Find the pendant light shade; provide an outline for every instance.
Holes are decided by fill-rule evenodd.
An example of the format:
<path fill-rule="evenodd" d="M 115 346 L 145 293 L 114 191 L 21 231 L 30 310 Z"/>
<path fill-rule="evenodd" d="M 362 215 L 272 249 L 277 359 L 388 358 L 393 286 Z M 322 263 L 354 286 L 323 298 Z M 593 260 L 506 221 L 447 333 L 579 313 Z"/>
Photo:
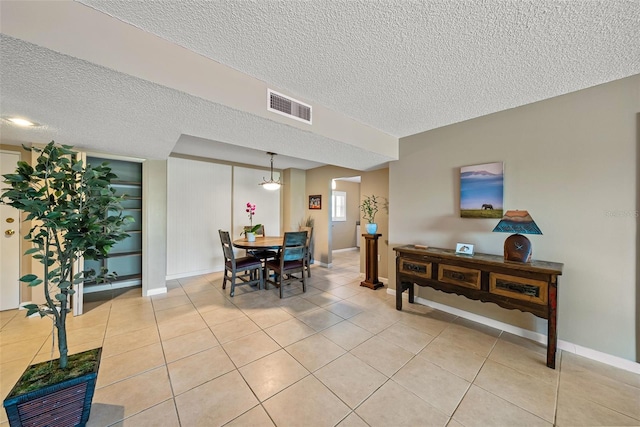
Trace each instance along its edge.
<path fill-rule="evenodd" d="M 270 170 L 270 178 L 271 179 L 267 180 L 263 177 L 263 182 L 258 185 L 260 185 L 267 190 L 268 190 L 272 191 L 277 190 L 281 187 L 282 183 L 279 178 L 276 182 L 273 177 L 273 158 L 276 153 L 271 152 L 267 152 L 267 154 L 271 156 L 270 165 L 271 163 Z"/>

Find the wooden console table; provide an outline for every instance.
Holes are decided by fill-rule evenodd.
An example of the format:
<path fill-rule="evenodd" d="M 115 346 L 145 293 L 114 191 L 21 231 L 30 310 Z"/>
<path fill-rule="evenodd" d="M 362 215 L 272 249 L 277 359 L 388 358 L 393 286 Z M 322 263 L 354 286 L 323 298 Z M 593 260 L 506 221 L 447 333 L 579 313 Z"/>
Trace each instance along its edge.
<path fill-rule="evenodd" d="M 554 369 L 557 341 L 556 323 L 557 315 L 557 277 L 562 274 L 563 264 L 559 263 L 533 260 L 529 263 L 506 262 L 502 256 L 477 253 L 473 256 L 456 254 L 453 250 L 434 248 L 416 248 L 413 244 L 394 248 L 396 252 L 396 309 L 402 310 L 402 293 L 408 289 L 409 302 L 414 303 L 414 284 L 464 296 L 471 299 L 486 302 L 492 302 L 506 309 L 518 309 L 548 320 L 547 366 Z"/>
<path fill-rule="evenodd" d="M 379 281 L 378 276 L 378 238 L 383 234 L 361 234 L 365 238 L 366 254 L 366 280 L 361 282 L 360 286 L 364 286 L 375 290 L 380 287 L 384 286 L 382 282 Z"/>

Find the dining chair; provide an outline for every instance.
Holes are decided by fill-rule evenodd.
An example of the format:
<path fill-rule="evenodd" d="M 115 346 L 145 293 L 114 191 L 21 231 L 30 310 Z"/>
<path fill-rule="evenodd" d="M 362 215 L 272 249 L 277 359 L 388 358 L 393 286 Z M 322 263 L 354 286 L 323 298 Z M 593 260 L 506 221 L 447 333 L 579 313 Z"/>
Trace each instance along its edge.
<path fill-rule="evenodd" d="M 272 283 L 279 288 L 279 294 L 281 299 L 283 296 L 283 286 L 295 282 L 302 281 L 303 292 L 306 292 L 306 277 L 304 273 L 304 262 L 305 250 L 307 239 L 307 231 L 297 231 L 295 232 L 285 232 L 282 247 L 278 252 L 277 258 L 266 262 L 266 271 L 272 270 L 275 274 L 274 279 L 270 279 L 270 274 L 267 274 L 265 282 L 265 289 L 268 289 L 268 283 Z M 296 276 L 297 272 L 301 275 Z"/>
<path fill-rule="evenodd" d="M 307 231 L 307 239 L 305 253 L 304 261 L 305 269 L 307 273 L 307 277 L 311 277 L 310 272 L 311 274 L 311 259 L 312 255 L 311 250 L 311 244 L 313 236 L 313 227 L 305 226 L 300 226 L 298 231 Z"/>
<path fill-rule="evenodd" d="M 220 237 L 225 261 L 225 269 L 222 288 L 226 290 L 226 282 L 230 280 L 230 297 L 234 296 L 236 284 L 258 285 L 259 289 L 263 288 L 264 279 L 263 274 L 263 266 L 261 260 L 252 256 L 248 256 L 236 258 L 233 248 L 230 236 L 228 231 L 219 230 Z"/>

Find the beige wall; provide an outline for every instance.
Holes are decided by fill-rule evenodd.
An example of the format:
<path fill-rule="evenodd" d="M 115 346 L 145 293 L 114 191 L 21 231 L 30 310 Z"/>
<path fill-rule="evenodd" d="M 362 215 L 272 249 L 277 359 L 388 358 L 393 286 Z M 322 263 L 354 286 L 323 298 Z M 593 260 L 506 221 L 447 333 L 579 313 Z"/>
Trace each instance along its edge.
<path fill-rule="evenodd" d="M 347 198 L 346 221 L 336 221 L 332 222 L 332 250 L 352 248 L 356 248 L 356 240 L 361 237 L 356 235 L 356 222 L 360 220 L 359 208 L 360 192 L 360 184 L 356 182 L 342 181 L 337 180 L 336 183 L 336 191 L 343 191 L 347 193 Z"/>
<path fill-rule="evenodd" d="M 637 182 L 637 132 L 636 116 L 640 109 L 640 74 L 629 78 L 401 139 L 400 160 L 390 165 L 390 228 L 391 248 L 400 244 L 420 243 L 438 247 L 454 248 L 457 241 L 475 244 L 477 252 L 501 254 L 506 234 L 491 232 L 498 220 L 459 218 L 459 167 L 503 160 L 505 174 L 504 201 L 506 209 L 527 209 L 545 235 L 531 237 L 534 259 L 564 262 L 564 274 L 559 279 L 558 338 L 584 347 L 636 361 L 637 322 L 636 249 L 638 187 Z M 422 297 L 518 326 L 545 333 L 546 322 L 531 315 L 421 288 L 418 294 Z M 393 253 L 389 260 L 389 269 L 395 269 Z"/>
<path fill-rule="evenodd" d="M 361 176 L 360 194 L 375 194 L 384 198 L 389 198 L 389 169 L 383 169 L 367 172 L 353 170 L 331 166 L 326 166 L 307 170 L 306 179 L 306 195 L 317 194 L 322 194 L 322 210 L 307 210 L 315 219 L 314 235 L 316 240 L 314 258 L 324 266 L 331 264 L 332 237 L 329 229 L 331 212 L 330 208 L 331 180 L 335 178 L 357 176 Z M 383 234 L 379 241 L 379 252 L 381 259 L 379 266 L 379 278 L 388 278 L 388 213 L 382 208 L 376 217 L 379 228 L 377 232 Z M 364 257 L 361 250 L 361 271 L 364 272 Z"/>
<path fill-rule="evenodd" d="M 306 193 L 305 198 L 307 205 L 307 211 L 308 215 L 314 218 L 314 238 L 315 242 L 314 253 L 314 259 L 321 265 L 326 266 L 331 264 L 331 253 L 332 237 L 330 232 L 331 216 L 330 201 L 331 191 L 331 180 L 335 178 L 357 176 L 361 175 L 360 171 L 332 166 L 325 166 L 312 169 L 306 171 Z M 308 195 L 322 195 L 322 209 L 318 210 L 308 210 Z"/>
<path fill-rule="evenodd" d="M 282 219 L 283 223 L 281 225 L 284 232 L 289 231 L 294 231 L 298 230 L 298 226 L 302 223 L 307 216 L 307 202 L 305 199 L 306 173 L 304 170 L 296 169 L 287 169 L 282 172 L 283 182 L 284 184 L 281 191 L 282 195 Z"/>

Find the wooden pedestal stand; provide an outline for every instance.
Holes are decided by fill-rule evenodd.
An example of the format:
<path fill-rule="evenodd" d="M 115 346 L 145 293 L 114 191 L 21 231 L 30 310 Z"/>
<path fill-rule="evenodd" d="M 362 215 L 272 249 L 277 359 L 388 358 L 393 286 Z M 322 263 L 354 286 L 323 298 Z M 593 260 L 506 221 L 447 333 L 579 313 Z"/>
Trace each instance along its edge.
<path fill-rule="evenodd" d="M 378 239 L 382 234 L 361 234 L 365 238 L 366 252 L 366 277 L 365 281 L 361 282 L 360 286 L 368 287 L 374 290 L 384 285 L 378 280 Z"/>

